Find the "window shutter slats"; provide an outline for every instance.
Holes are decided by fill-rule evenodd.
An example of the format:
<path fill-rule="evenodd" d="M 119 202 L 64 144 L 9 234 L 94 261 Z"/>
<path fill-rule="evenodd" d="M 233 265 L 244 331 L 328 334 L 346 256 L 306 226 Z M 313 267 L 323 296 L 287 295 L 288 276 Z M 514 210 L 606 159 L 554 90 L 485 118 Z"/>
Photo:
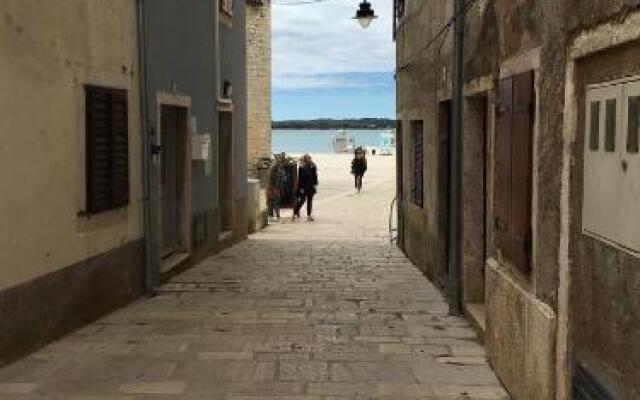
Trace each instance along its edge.
<path fill-rule="evenodd" d="M 109 95 L 108 91 L 98 88 L 87 88 L 86 96 L 87 130 L 87 211 L 93 213 L 103 211 L 109 208 L 110 200 L 109 195 L 110 167 L 109 144 L 110 140 L 109 121 Z"/>
<path fill-rule="evenodd" d="M 422 208 L 424 204 L 424 136 L 423 121 L 412 121 L 412 133 L 414 145 L 414 159 L 413 168 L 414 166 L 413 176 L 414 180 L 413 185 L 413 196 L 414 204 Z"/>
<path fill-rule="evenodd" d="M 127 91 L 123 90 L 117 90 L 91 86 L 87 86 L 85 90 L 86 102 L 86 174 L 87 188 L 86 193 L 87 203 L 86 207 L 88 213 L 97 213 L 126 205 L 129 201 L 128 131 Z"/>
<path fill-rule="evenodd" d="M 111 100 L 111 149 L 110 153 L 111 159 L 111 207 L 120 207 L 129 203 L 129 179 L 128 156 L 128 125 L 127 96 L 126 91 L 120 90 L 112 91 Z"/>

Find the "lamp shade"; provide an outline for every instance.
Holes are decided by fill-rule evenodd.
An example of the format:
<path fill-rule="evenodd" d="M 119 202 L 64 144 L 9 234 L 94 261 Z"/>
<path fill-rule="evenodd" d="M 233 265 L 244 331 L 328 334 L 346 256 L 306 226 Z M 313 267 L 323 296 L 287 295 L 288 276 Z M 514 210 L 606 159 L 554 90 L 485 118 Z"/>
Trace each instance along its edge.
<path fill-rule="evenodd" d="M 364 29 L 368 28 L 371 24 L 377 17 L 371 5 L 372 4 L 365 0 L 360 3 L 359 8 L 354 19 L 358 20 L 360 26 Z"/>

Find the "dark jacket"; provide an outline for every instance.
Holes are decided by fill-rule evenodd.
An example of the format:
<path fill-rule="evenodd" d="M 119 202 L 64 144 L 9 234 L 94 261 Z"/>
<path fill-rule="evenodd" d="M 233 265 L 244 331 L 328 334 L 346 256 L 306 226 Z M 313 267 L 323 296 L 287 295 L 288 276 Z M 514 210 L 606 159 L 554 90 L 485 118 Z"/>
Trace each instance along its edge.
<path fill-rule="evenodd" d="M 352 174 L 360 176 L 364 175 L 367 170 L 367 163 L 366 158 L 354 158 L 352 161 L 351 172 Z"/>
<path fill-rule="evenodd" d="M 298 182 L 297 191 L 300 195 L 304 190 L 304 194 L 315 194 L 318 183 L 317 169 L 315 164 L 311 163 L 310 165 L 304 166 L 300 166 L 298 176 Z"/>

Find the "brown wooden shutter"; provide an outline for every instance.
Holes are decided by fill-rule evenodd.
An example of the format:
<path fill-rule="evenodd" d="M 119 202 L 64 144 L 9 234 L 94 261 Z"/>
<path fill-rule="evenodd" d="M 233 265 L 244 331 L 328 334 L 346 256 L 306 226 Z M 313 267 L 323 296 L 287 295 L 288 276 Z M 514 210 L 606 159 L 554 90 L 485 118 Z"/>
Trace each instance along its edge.
<path fill-rule="evenodd" d="M 110 96 L 107 89 L 92 87 L 86 87 L 86 134 L 87 198 L 87 212 L 94 213 L 109 209 L 110 205 L 110 136 Z"/>
<path fill-rule="evenodd" d="M 123 206 L 129 203 L 128 131 L 127 94 L 125 90 L 116 90 L 91 86 L 87 86 L 85 90 L 86 100 L 86 182 L 87 212 L 96 213 Z"/>
<path fill-rule="evenodd" d="M 414 184 L 413 188 L 414 204 L 420 207 L 424 207 L 424 127 L 423 121 L 413 121 L 412 125 L 414 144 Z"/>
<path fill-rule="evenodd" d="M 396 120 L 396 158 L 397 190 L 397 194 L 399 201 L 403 201 L 403 180 L 404 176 L 403 165 L 403 124 L 401 120 Z"/>
<path fill-rule="evenodd" d="M 499 81 L 499 87 L 496 126 L 495 164 L 494 203 L 495 225 L 497 244 L 505 257 L 510 258 L 512 251 L 512 247 L 510 229 L 510 207 L 511 185 L 511 129 L 513 117 L 513 104 L 512 91 L 513 83 L 511 78 L 507 78 Z"/>
<path fill-rule="evenodd" d="M 531 71 L 515 76 L 513 81 L 514 105 L 512 132 L 512 157 L 511 202 L 510 210 L 512 239 L 513 243 L 513 262 L 521 269 L 528 272 L 531 266 L 532 231 L 531 227 L 532 169 L 533 126 L 534 122 L 534 75 Z"/>
<path fill-rule="evenodd" d="M 129 203 L 129 185 L 128 120 L 127 93 L 123 90 L 113 90 L 111 93 L 111 137 L 110 156 L 111 174 L 110 179 L 111 183 L 110 204 L 112 208 L 124 206 Z"/>
<path fill-rule="evenodd" d="M 494 211 L 498 245 L 504 257 L 521 270 L 528 272 L 531 267 L 531 255 L 532 237 L 531 220 L 533 127 L 535 102 L 534 95 L 534 72 L 530 71 L 513 77 L 500 80 L 496 127 L 496 165 Z"/>

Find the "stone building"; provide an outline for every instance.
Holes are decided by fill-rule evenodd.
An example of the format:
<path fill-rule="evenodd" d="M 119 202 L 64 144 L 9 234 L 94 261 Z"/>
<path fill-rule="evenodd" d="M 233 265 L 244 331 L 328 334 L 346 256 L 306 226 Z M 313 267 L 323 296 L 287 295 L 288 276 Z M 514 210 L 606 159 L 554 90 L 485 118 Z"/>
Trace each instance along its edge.
<path fill-rule="evenodd" d="M 246 11 L 246 22 L 247 94 L 248 124 L 247 137 L 247 153 L 248 170 L 251 177 L 258 178 L 257 165 L 261 158 L 271 156 L 271 11 L 270 0 L 247 0 Z"/>
<path fill-rule="evenodd" d="M 492 366 L 515 399 L 637 399 L 640 395 L 640 318 L 640 258 L 640 199 L 638 162 L 640 55 L 639 5 L 637 0 L 618 0 L 543 2 L 531 0 L 472 0 L 466 4 L 462 181 L 462 300 L 465 311 L 482 332 Z M 397 100 L 401 237 L 399 241 L 407 254 L 426 275 L 445 289 L 451 285 L 448 266 L 450 151 L 452 80 L 452 32 L 453 0 L 428 1 L 396 0 Z"/>
<path fill-rule="evenodd" d="M 246 236 L 247 227 L 245 6 L 238 0 L 195 1 L 169 0 L 60 0 L 48 5 L 36 0 L 8 0 L 1 2 L 0 37 L 0 211 L 0 366 L 137 298 L 146 291 L 151 293 L 161 279 Z"/>

